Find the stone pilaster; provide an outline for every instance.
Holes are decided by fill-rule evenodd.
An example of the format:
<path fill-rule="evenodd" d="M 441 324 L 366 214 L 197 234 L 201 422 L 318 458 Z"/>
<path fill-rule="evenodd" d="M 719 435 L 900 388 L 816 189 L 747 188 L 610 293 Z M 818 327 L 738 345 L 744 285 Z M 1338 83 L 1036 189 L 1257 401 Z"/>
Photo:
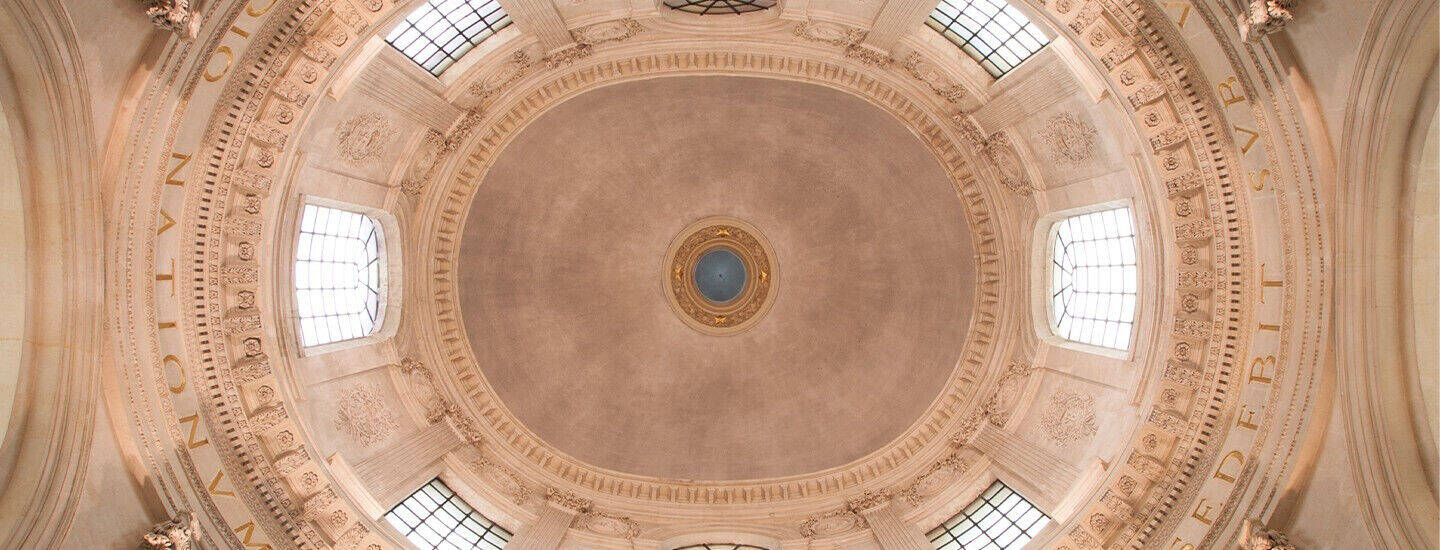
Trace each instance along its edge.
<path fill-rule="evenodd" d="M 535 521 L 523 527 L 506 547 L 512 550 L 551 550 L 558 548 L 570 526 L 577 516 L 591 508 L 591 501 L 578 497 L 571 493 L 563 492 L 550 488 L 547 492 L 545 505 Z"/>
<path fill-rule="evenodd" d="M 1054 510 L 1065 497 L 1080 473 L 1076 467 L 1026 439 L 1010 432 L 987 425 L 977 433 L 971 445 L 991 459 L 998 467 L 1011 475 L 1007 483 L 1017 487 L 1024 495 L 1043 510 Z"/>
<path fill-rule="evenodd" d="M 872 26 L 863 44 L 889 53 L 903 36 L 922 24 L 927 16 L 935 7 L 936 1 L 912 0 L 888 0 L 877 14 Z"/>
<path fill-rule="evenodd" d="M 546 52 L 554 52 L 572 46 L 576 43 L 551 0 L 500 0 L 501 6 L 512 18 L 520 29 L 535 36 Z"/>
<path fill-rule="evenodd" d="M 932 550 L 929 541 L 917 527 L 904 521 L 892 505 L 892 500 L 887 491 L 866 492 L 861 498 L 851 500 L 848 504 L 849 509 L 865 519 L 882 550 Z"/>
<path fill-rule="evenodd" d="M 465 443 L 447 423 L 437 422 L 396 441 L 379 453 L 355 464 L 354 469 L 356 475 L 377 501 L 388 507 L 414 490 L 411 478 L 418 473 L 424 465 L 415 463 L 415 457 L 426 457 L 433 460 L 461 446 Z"/>

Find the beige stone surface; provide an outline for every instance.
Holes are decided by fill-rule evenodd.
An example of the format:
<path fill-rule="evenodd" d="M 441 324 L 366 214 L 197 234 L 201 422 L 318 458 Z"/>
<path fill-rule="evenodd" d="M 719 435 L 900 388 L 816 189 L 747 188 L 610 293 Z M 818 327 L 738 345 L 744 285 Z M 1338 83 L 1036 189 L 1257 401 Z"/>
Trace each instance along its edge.
<path fill-rule="evenodd" d="M 721 480 L 779 476 L 816 471 L 860 458 L 901 433 L 929 406 L 957 361 L 971 309 L 972 253 L 960 202 L 934 157 L 891 116 L 854 97 L 812 85 L 746 78 L 684 76 L 606 87 L 565 102 L 535 122 L 506 149 L 477 192 L 466 223 L 460 284 L 466 327 L 483 370 L 503 400 L 535 434 L 564 452 L 603 468 L 662 477 Z M 749 331 L 735 336 L 707 336 L 687 328 L 668 307 L 660 288 L 664 250 L 687 223 L 711 215 L 731 215 L 755 225 L 773 243 L 780 279 L 773 310 Z"/>

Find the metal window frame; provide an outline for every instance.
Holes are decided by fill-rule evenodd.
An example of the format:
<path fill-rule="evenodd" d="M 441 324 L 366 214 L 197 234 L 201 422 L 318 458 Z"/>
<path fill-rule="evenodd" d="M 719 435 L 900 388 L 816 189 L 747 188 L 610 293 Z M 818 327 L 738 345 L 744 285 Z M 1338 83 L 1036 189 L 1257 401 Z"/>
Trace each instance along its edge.
<path fill-rule="evenodd" d="M 729 14 L 736 14 L 749 13 L 769 9 L 777 5 L 779 0 L 664 0 L 663 4 L 674 10 L 702 15 Z"/>
<path fill-rule="evenodd" d="M 300 222 L 296 230 L 297 245 L 294 254 L 294 294 L 299 335 L 302 347 L 311 348 L 370 336 L 381 328 L 387 283 L 386 278 L 384 235 L 380 221 L 362 212 L 307 202 L 301 206 Z M 331 303 L 339 302 L 339 294 L 362 289 L 369 295 L 356 309 L 318 311 L 312 304 L 316 298 Z M 312 266 L 323 266 L 333 269 L 341 268 L 355 273 L 353 278 L 315 280 L 307 275 L 312 272 Z M 350 231 L 315 226 L 329 220 L 335 213 L 354 216 L 356 226 Z M 356 258 L 338 258 L 333 253 L 339 249 L 337 243 L 351 241 L 365 251 L 362 263 L 355 263 Z M 326 329 L 323 337 L 305 326 L 320 322 L 339 327 Z M 302 313 L 303 308 L 311 310 L 308 314 Z M 354 330 L 346 330 L 353 325 Z"/>
<path fill-rule="evenodd" d="M 1137 307 L 1139 302 L 1137 233 L 1133 211 L 1128 205 L 1065 217 L 1059 220 L 1052 226 L 1050 244 L 1050 271 L 1047 276 L 1049 323 L 1052 333 L 1061 338 L 1082 344 L 1128 352 L 1134 333 L 1134 307 L 1130 312 L 1129 318 L 1124 318 L 1124 308 L 1122 304 L 1119 318 L 1110 318 L 1106 311 L 1082 309 L 1081 303 L 1093 297 L 1124 301 L 1128 297 Z M 1083 269 L 1118 269 L 1124 272 L 1128 267 L 1133 276 L 1120 283 L 1121 291 L 1106 292 L 1093 289 L 1077 289 L 1073 287 L 1076 271 Z M 1065 229 L 1072 221 L 1094 216 L 1103 216 L 1109 212 L 1127 219 L 1128 232 L 1122 231 L 1112 235 L 1103 230 L 1077 236 L 1067 235 Z M 1099 254 L 1081 254 L 1073 251 L 1082 245 L 1117 244 L 1122 252 L 1120 258 L 1102 259 Z M 1116 341 L 1124 344 L 1119 346 L 1106 343 L 1102 337 L 1090 337 L 1096 327 L 1104 328 L 1110 325 L 1122 326 L 1126 332 Z M 1066 279 L 1066 285 L 1057 288 L 1057 278 Z M 1062 325 L 1069 319 L 1068 329 L 1062 332 Z M 1125 260 L 1125 251 L 1129 256 L 1129 260 Z M 1123 290 L 1127 286 L 1134 291 Z"/>
<path fill-rule="evenodd" d="M 1017 491 L 997 479 L 974 500 L 959 512 L 929 532 L 927 536 L 937 549 L 944 548 L 951 543 L 965 550 L 1006 550 L 1022 547 L 1030 542 L 1052 519 Z M 1020 504 L 1030 509 L 1021 513 L 1022 516 L 1030 510 L 1037 512 L 1038 516 L 1028 526 L 1022 526 L 1008 516 L 1011 509 Z M 995 537 L 1004 534 L 1012 526 L 1021 532 L 1020 536 L 1003 547 Z M 961 536 L 969 533 L 976 529 L 981 535 L 968 546 L 961 542 Z M 989 510 L 983 517 L 975 517 L 978 506 L 989 505 Z M 1000 508 L 1011 495 L 1018 499 L 1008 508 Z M 985 527 L 982 523 L 995 516 L 999 518 Z M 966 524 L 968 519 L 968 526 L 962 529 L 957 527 Z M 1007 492 L 1003 497 L 995 498 L 1003 492 Z"/>
<path fill-rule="evenodd" d="M 475 535 L 476 539 L 497 550 L 504 548 L 505 544 L 496 545 L 485 536 L 493 533 L 506 544 L 513 538 L 513 534 L 479 512 L 467 503 L 453 490 L 437 476 L 422 486 L 386 512 L 384 518 L 412 544 L 419 548 L 430 550 L 441 548 L 443 544 L 460 547 L 449 539 L 462 527 Z M 454 522 L 441 538 L 442 544 L 433 544 L 414 536 L 417 531 L 428 523 L 445 509 L 445 504 L 455 503 L 465 515 L 457 518 L 445 512 Z M 446 498 L 432 507 L 420 499 L 430 499 L 420 495 L 428 488 L 433 488 Z M 412 526 L 395 512 L 403 507 L 412 515 L 420 519 L 419 523 Z M 464 523 L 468 519 L 483 527 L 483 531 L 477 532 Z M 412 503 L 425 513 L 417 513 Z M 439 530 L 432 527 L 433 531 L 439 534 Z M 472 548 L 485 548 L 477 545 Z"/>
<path fill-rule="evenodd" d="M 506 13 L 497 0 L 428 0 L 425 4 L 414 10 L 393 30 L 386 36 L 386 42 L 428 72 L 437 77 L 470 50 L 512 23 L 511 17 Z M 414 55 L 405 52 L 421 40 L 435 49 L 422 57 L 417 57 L 428 50 L 423 46 Z M 441 43 L 437 41 L 445 30 L 453 30 L 457 35 Z M 402 45 L 397 43 L 407 32 L 414 30 L 415 36 Z M 423 30 L 419 25 L 433 13 L 438 14 L 438 18 L 429 22 Z M 477 20 L 466 24 L 462 21 L 468 16 L 474 16 Z M 448 6 L 448 10 L 440 11 Z"/>
<path fill-rule="evenodd" d="M 765 547 L 741 543 L 699 543 L 676 548 L 672 550 L 770 550 Z"/>
<path fill-rule="evenodd" d="M 1051 40 L 1023 14 L 1004 0 L 939 0 L 939 4 L 951 7 L 957 15 L 953 16 L 945 15 L 938 7 L 931 12 L 926 24 L 963 50 L 997 79 L 1017 67 L 1044 48 Z M 1015 20 L 1018 28 L 1012 32 L 991 32 L 996 36 L 1004 37 L 990 52 L 982 54 L 973 42 L 982 31 L 999 28 L 996 18 L 1002 15 Z M 960 20 L 962 15 L 978 2 L 1000 7 L 972 32 Z M 1019 40 L 1022 33 L 1037 42 L 1038 46 L 1032 49 Z M 1013 55 L 1016 59 L 1012 60 L 1004 58 L 1006 53 Z M 1003 62 L 1007 66 L 1001 67 L 997 61 Z"/>

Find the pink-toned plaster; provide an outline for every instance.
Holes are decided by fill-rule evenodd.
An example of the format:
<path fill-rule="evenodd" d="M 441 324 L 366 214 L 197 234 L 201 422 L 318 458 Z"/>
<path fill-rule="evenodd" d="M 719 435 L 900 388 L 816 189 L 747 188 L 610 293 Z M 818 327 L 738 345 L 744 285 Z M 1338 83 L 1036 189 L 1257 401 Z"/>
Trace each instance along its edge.
<path fill-rule="evenodd" d="M 942 168 L 919 140 L 889 114 L 853 96 L 816 85 L 741 77 L 674 77 L 610 86 L 573 98 L 544 115 L 518 136 L 484 177 L 464 226 L 460 288 L 466 328 L 484 375 L 526 426 L 557 449 L 601 468 L 668 478 L 730 480 L 792 475 L 838 466 L 874 451 L 909 427 L 933 401 L 957 363 L 973 305 L 973 254 L 962 205 Z M 693 220 L 712 215 L 731 215 L 755 225 L 773 243 L 780 278 L 773 310 L 751 330 L 735 336 L 709 336 L 687 328 L 666 303 L 661 291 L 662 257 L 676 233 Z"/>

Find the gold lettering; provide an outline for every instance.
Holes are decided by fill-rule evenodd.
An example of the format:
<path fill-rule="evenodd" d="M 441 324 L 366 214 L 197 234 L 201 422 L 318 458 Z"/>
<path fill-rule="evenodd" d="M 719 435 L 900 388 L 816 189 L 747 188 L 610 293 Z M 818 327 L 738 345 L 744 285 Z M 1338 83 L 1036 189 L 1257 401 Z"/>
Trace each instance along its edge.
<path fill-rule="evenodd" d="M 188 448 L 193 449 L 203 446 L 209 443 L 208 438 L 197 441 L 196 437 L 198 429 L 198 413 L 177 420 L 180 423 L 190 422 L 190 431 L 188 443 Z"/>
<path fill-rule="evenodd" d="M 176 322 L 172 321 L 168 322 L 157 322 L 157 330 L 172 329 L 176 328 Z"/>
<path fill-rule="evenodd" d="M 1185 25 L 1191 10 L 1191 6 L 1189 2 L 1168 1 L 1164 4 L 1166 8 L 1173 8 L 1177 7 L 1181 9 L 1180 15 L 1177 19 L 1177 27 L 1184 28 Z"/>
<path fill-rule="evenodd" d="M 217 472 L 208 487 L 208 492 L 213 495 L 235 497 L 234 491 L 223 491 L 218 489 L 218 485 L 224 476 L 224 472 L 222 468 Z"/>
<path fill-rule="evenodd" d="M 176 221 L 162 208 L 160 212 L 163 222 L 157 232 L 157 236 L 162 234 L 176 224 Z"/>
<path fill-rule="evenodd" d="M 1251 186 L 1254 191 L 1260 191 L 1264 189 L 1266 180 L 1271 176 L 1271 172 L 1267 169 L 1261 169 L 1258 173 L 1250 174 Z"/>
<path fill-rule="evenodd" d="M 203 74 L 204 79 L 208 82 L 215 82 L 224 77 L 228 72 L 233 62 L 234 55 L 231 49 L 228 45 L 222 45 L 217 50 L 217 55 L 225 55 L 225 60 L 224 65 L 219 74 L 212 74 L 208 67 Z"/>
<path fill-rule="evenodd" d="M 1184 543 L 1178 550 L 1195 550 L 1194 544 L 1189 543 Z M 1182 543 L 1182 539 L 1176 537 L 1172 542 L 1169 550 L 1176 550 L 1176 544 Z"/>
<path fill-rule="evenodd" d="M 1195 510 L 1192 514 L 1192 517 L 1207 525 L 1211 525 L 1214 520 L 1207 516 L 1213 510 L 1213 506 L 1205 505 L 1206 499 L 1201 498 L 1197 504 Z M 1202 513 L 1200 508 L 1202 506 L 1206 507 Z"/>
<path fill-rule="evenodd" d="M 237 26 L 233 25 L 229 30 L 234 33 L 238 35 L 242 38 L 249 39 L 249 33 Z"/>
<path fill-rule="evenodd" d="M 1266 330 L 1278 332 L 1281 328 L 1277 325 L 1263 323 L 1259 323 L 1258 326 L 1260 330 Z"/>
<path fill-rule="evenodd" d="M 243 547 L 248 548 L 254 548 L 258 550 L 272 550 L 270 544 L 251 542 L 255 529 L 254 521 L 250 521 L 234 529 L 234 533 L 238 535 L 245 531 L 241 539 Z"/>
<path fill-rule="evenodd" d="M 1230 76 L 1225 81 L 1218 85 L 1218 94 L 1222 100 L 1223 106 L 1227 107 L 1235 103 L 1246 101 L 1246 97 L 1235 90 L 1239 87 L 1238 79 L 1234 76 Z"/>
<path fill-rule="evenodd" d="M 184 366 L 176 355 L 171 354 L 165 356 L 162 360 L 162 366 L 168 363 L 174 364 L 179 372 L 180 382 L 178 386 L 169 386 L 169 390 L 176 395 L 183 392 L 187 384 L 186 371 Z"/>
<path fill-rule="evenodd" d="M 173 258 L 170 261 L 171 268 L 170 273 L 157 273 L 155 279 L 157 282 L 163 282 L 168 281 L 171 285 L 171 290 L 170 294 L 173 298 L 175 290 L 174 283 L 175 262 Z"/>
<path fill-rule="evenodd" d="M 1234 450 L 1224 456 L 1217 467 L 1212 477 L 1217 479 L 1221 479 L 1233 484 L 1236 476 L 1223 473 L 1229 459 L 1234 458 L 1238 460 L 1238 462 L 1235 475 L 1239 475 L 1239 472 L 1244 462 L 1244 455 L 1238 450 Z"/>
<path fill-rule="evenodd" d="M 264 9 L 258 10 L 253 6 L 254 2 L 248 3 L 245 12 L 252 17 L 258 17 L 263 15 L 269 11 L 275 4 L 277 0 L 271 0 L 265 7 Z"/>
<path fill-rule="evenodd" d="M 1250 138 L 1241 147 L 1242 154 L 1247 154 L 1250 149 L 1260 137 L 1259 133 L 1255 131 L 1243 128 L 1237 125 L 1233 125 L 1232 127 L 1236 132 L 1249 134 Z"/>
<path fill-rule="evenodd" d="M 1259 293 L 1260 303 L 1265 303 L 1265 294 L 1264 289 L 1266 288 L 1283 287 L 1283 280 L 1268 280 L 1264 278 L 1265 265 L 1262 261 L 1260 268 L 1261 284 L 1261 292 Z"/>
<path fill-rule="evenodd" d="M 1257 430 L 1257 425 L 1253 423 L 1253 418 L 1255 414 L 1255 411 L 1247 411 L 1246 405 L 1242 403 L 1237 415 L 1237 421 L 1236 426 L 1253 430 Z"/>
<path fill-rule="evenodd" d="M 176 178 L 177 174 L 187 166 L 191 158 L 191 155 L 172 153 L 172 159 L 177 159 L 181 162 L 173 168 L 167 175 L 166 184 L 168 185 L 183 186 L 185 182 L 181 179 Z"/>
<path fill-rule="evenodd" d="M 1265 366 L 1267 365 L 1278 370 L 1277 360 L 1274 355 L 1268 355 L 1262 358 L 1257 357 L 1252 363 L 1250 370 L 1250 374 L 1249 381 L 1254 382 L 1267 383 L 1271 383 L 1273 374 L 1270 376 L 1264 376 Z"/>

